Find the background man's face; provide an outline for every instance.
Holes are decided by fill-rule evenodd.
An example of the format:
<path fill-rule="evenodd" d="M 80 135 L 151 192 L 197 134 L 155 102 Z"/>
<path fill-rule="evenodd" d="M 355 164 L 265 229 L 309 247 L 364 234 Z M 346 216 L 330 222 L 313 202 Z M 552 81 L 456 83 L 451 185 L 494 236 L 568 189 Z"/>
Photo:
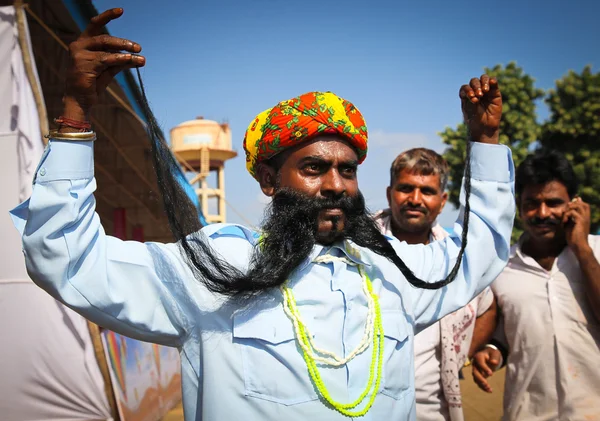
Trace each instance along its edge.
<path fill-rule="evenodd" d="M 284 158 L 276 176 L 277 180 L 275 187 L 270 195 L 275 194 L 278 188 L 289 188 L 318 199 L 326 198 L 335 199 L 345 196 L 354 196 L 358 194 L 357 168 L 358 164 L 358 158 L 354 149 L 342 138 L 338 136 L 322 136 L 284 153 Z M 332 241 L 344 230 L 347 218 L 342 209 L 323 209 L 318 215 L 318 241 L 322 243 L 328 243 Z M 270 194 L 264 189 L 265 193 Z"/>
<path fill-rule="evenodd" d="M 526 185 L 523 190 L 519 198 L 519 214 L 525 230 L 531 238 L 540 242 L 550 242 L 564 239 L 564 227 L 562 223 L 562 217 L 567 208 L 570 198 L 565 185 L 557 181 L 552 181 L 547 183 L 539 185 Z"/>
<path fill-rule="evenodd" d="M 405 232 L 416 233 L 431 229 L 432 226 L 447 200 L 447 193 L 440 191 L 440 175 L 423 175 L 404 169 L 397 177 L 392 186 L 388 187 L 387 192 L 388 201 L 391 211 L 392 220 L 394 228 Z"/>

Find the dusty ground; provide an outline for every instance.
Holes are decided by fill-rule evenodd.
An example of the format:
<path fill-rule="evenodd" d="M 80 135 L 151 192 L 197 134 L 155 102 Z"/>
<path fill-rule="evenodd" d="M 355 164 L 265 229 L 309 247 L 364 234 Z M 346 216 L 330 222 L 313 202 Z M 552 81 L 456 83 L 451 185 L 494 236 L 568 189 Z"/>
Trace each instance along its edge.
<path fill-rule="evenodd" d="M 470 369 L 464 369 L 465 380 L 461 381 L 461 388 L 463 395 L 464 412 L 466 421 L 499 421 L 502 414 L 502 394 L 504 386 L 504 370 L 501 370 L 492 377 L 491 382 L 493 393 L 489 394 L 481 391 L 472 380 Z M 183 421 L 183 410 L 180 404 L 165 416 L 162 421 Z"/>
<path fill-rule="evenodd" d="M 503 369 L 498 372 L 489 380 L 494 393 L 489 394 L 480 390 L 473 381 L 470 368 L 463 369 L 465 378 L 461 383 L 461 389 L 463 397 L 464 411 L 466 421 L 499 421 L 502 415 L 502 400 L 504 385 L 505 370 Z"/>

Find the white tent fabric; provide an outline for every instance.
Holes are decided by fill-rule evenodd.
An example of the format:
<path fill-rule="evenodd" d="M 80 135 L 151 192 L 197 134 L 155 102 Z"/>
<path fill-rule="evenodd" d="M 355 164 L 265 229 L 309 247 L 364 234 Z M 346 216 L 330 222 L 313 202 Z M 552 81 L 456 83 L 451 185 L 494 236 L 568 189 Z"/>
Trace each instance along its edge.
<path fill-rule="evenodd" d="M 39 289 L 27 276 L 18 235 L 7 212 L 30 195 L 33 173 L 44 149 L 38 115 L 31 87 L 25 71 L 22 53 L 18 40 L 15 9 L 11 6 L 0 7 L 0 256 L 0 339 L 0 417 L 1 421 L 111 420 L 110 409 L 105 393 L 104 382 L 97 363 L 86 321 Z"/>

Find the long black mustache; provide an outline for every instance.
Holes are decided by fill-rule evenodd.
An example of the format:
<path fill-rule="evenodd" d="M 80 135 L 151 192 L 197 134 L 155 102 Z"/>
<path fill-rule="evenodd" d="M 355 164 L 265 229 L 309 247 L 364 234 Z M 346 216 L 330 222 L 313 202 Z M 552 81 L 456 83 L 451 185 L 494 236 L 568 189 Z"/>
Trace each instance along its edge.
<path fill-rule="evenodd" d="M 136 69 L 140 88 L 140 105 L 148 121 L 148 130 L 151 143 L 151 152 L 159 188 L 170 229 L 188 266 L 198 281 L 205 285 L 208 290 L 230 297 L 250 298 L 266 290 L 280 285 L 287 280 L 291 273 L 310 253 L 315 244 L 316 222 L 315 211 L 323 208 L 324 202 L 308 206 L 310 218 L 303 218 L 294 213 L 294 208 L 299 202 L 285 191 L 275 197 L 266 215 L 263 236 L 259 247 L 255 247 L 247 274 L 241 271 L 225 260 L 208 244 L 208 240 L 202 232 L 198 211 L 185 192 L 175 176 L 179 170 L 179 166 L 168 146 L 148 103 L 139 69 Z M 330 203 L 326 206 L 345 208 L 346 200 L 356 201 L 344 211 L 347 226 L 343 235 L 357 244 L 385 257 L 395 264 L 411 285 L 424 289 L 438 289 L 452 282 L 458 275 L 467 243 L 470 209 L 471 142 L 468 138 L 466 147 L 465 188 L 465 204 L 461 247 L 454 266 L 446 278 L 436 282 L 427 282 L 417 278 L 398 255 L 367 212 L 362 195 L 347 199 L 340 198 L 335 204 Z M 275 236 L 278 219 L 291 221 L 284 227 L 290 235 L 283 237 Z"/>

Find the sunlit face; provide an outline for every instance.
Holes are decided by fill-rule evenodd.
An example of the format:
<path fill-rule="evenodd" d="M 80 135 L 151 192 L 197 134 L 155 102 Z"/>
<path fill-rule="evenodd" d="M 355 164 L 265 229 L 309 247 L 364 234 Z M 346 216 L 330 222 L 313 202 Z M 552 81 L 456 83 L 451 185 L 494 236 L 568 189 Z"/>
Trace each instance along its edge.
<path fill-rule="evenodd" d="M 396 178 L 392 186 L 387 188 L 387 196 L 392 218 L 392 226 L 396 231 L 414 233 L 429 231 L 447 201 L 447 194 L 440 189 L 440 175 L 424 175 L 404 169 Z"/>
<path fill-rule="evenodd" d="M 565 185 L 558 181 L 552 181 L 547 183 L 538 185 L 526 185 L 523 190 L 519 198 L 519 214 L 525 230 L 531 238 L 539 242 L 552 242 L 564 239 L 564 227 L 562 223 L 563 216 L 571 199 Z"/>
<path fill-rule="evenodd" d="M 358 165 L 358 157 L 355 151 L 342 137 L 327 135 L 315 139 L 283 153 L 280 166 L 278 170 L 264 166 L 258 175 L 263 192 L 269 196 L 274 195 L 279 188 L 291 188 L 314 198 L 337 198 L 344 195 L 354 196 L 358 193 L 357 169 Z M 327 209 L 320 212 L 318 219 L 318 230 L 317 241 L 326 244 L 334 240 L 337 234 L 343 231 L 345 226 L 346 216 L 341 209 Z"/>

